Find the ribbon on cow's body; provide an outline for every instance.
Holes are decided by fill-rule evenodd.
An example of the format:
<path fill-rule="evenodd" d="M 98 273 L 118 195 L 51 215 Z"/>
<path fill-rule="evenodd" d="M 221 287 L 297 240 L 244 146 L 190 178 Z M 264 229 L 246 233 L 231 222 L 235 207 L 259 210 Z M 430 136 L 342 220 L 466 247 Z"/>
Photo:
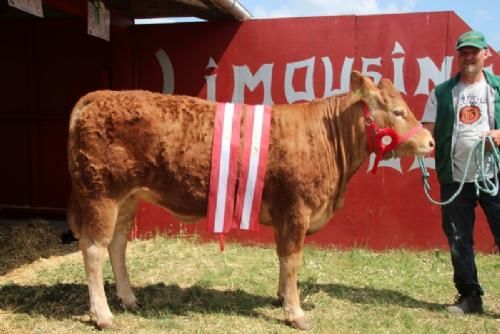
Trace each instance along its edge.
<path fill-rule="evenodd" d="M 210 176 L 209 197 L 207 215 L 207 226 L 209 231 L 222 234 L 227 233 L 231 230 L 234 210 L 234 200 L 237 172 L 238 154 L 240 135 L 241 106 L 230 103 L 225 104 L 217 103 L 214 126 L 214 130 L 212 150 L 212 164 Z M 223 239 L 221 239 L 221 247 L 223 247 Z"/>
<path fill-rule="evenodd" d="M 212 152 L 212 161 L 207 219 L 207 224 L 209 231 L 220 234 L 220 242 L 221 250 L 224 250 L 224 234 L 229 233 L 233 227 L 245 230 L 258 231 L 260 207 L 266 166 L 269 141 L 271 112 L 270 107 L 261 105 L 255 106 L 248 106 L 245 119 L 242 159 L 238 177 L 237 172 L 241 109 L 240 105 L 218 103 L 216 111 Z M 237 184 L 239 188 L 236 193 Z"/>
<path fill-rule="evenodd" d="M 239 187 L 235 206 L 234 227 L 240 222 L 239 228 L 245 230 L 259 231 L 259 216 L 267 158 L 270 130 L 271 108 L 268 106 L 258 105 L 256 106 L 249 106 L 246 114 L 244 132 L 244 142 L 241 169 L 240 168 Z"/>

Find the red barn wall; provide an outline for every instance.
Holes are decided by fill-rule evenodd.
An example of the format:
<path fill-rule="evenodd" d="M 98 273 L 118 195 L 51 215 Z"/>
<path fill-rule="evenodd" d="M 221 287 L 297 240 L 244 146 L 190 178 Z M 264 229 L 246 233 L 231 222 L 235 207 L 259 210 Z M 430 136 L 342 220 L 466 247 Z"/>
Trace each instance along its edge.
<path fill-rule="evenodd" d="M 456 70 L 454 43 L 459 34 L 470 28 L 452 12 L 422 13 L 389 15 L 295 18 L 214 23 L 188 23 L 154 26 L 130 26 L 130 21 L 114 18 L 110 43 L 87 35 L 84 7 L 76 9 L 75 18 L 0 20 L 0 42 L 3 47 L 0 53 L 0 157 L 0 205 L 21 205 L 31 207 L 66 207 L 70 188 L 66 165 L 67 125 L 71 108 L 79 97 L 90 91 L 102 88 L 127 89 L 136 88 L 213 98 L 218 101 L 229 101 L 249 103 L 291 103 L 325 96 L 346 89 L 346 79 L 351 69 L 359 70 L 377 80 L 381 75 L 396 82 L 416 115 L 420 119 L 429 90 Z M 407 159 L 383 164 L 375 176 L 368 173 L 369 163 L 365 164 L 349 184 L 344 207 L 323 230 L 307 238 L 306 242 L 343 247 L 361 246 L 376 249 L 403 247 L 427 249 L 447 246 L 441 230 L 439 207 L 430 204 L 423 194 L 420 171 L 414 168 L 414 159 Z M 157 230 L 175 233 L 182 231 L 204 234 L 204 225 L 181 225 L 160 209 L 144 204 L 137 214 L 134 235 L 141 236 Z M 480 212 L 475 241 L 479 250 L 488 251 L 495 246 Z M 259 235 L 235 233 L 238 240 L 267 242 L 273 239 L 271 229 L 265 227 Z M 500 67 L 499 57 L 495 53 L 485 64 L 498 74 Z M 436 196 L 438 187 L 434 178 L 432 182 Z"/>
<path fill-rule="evenodd" d="M 332 90 L 345 90 L 348 75 L 342 79 L 342 73 L 350 74 L 351 68 L 361 71 L 377 81 L 382 77 L 387 77 L 397 83 L 417 118 L 421 118 L 429 91 L 456 71 L 454 43 L 459 34 L 470 28 L 452 12 L 432 13 L 253 20 L 242 23 L 195 23 L 136 27 L 134 36 L 135 44 L 137 87 L 145 89 L 183 94 L 224 101 L 251 103 L 290 103 L 324 97 Z M 307 242 L 344 247 L 358 246 L 378 249 L 398 247 L 423 248 L 446 247 L 446 241 L 441 231 L 439 207 L 430 204 L 423 193 L 420 170 L 415 168 L 415 159 L 389 160 L 374 176 L 368 172 L 369 164 L 364 165 L 348 186 L 344 208 L 337 213 L 326 228 L 307 238 Z M 160 209 L 143 206 L 137 217 L 136 232 L 140 235 L 154 229 L 178 231 L 180 227 Z M 481 214 L 475 238 L 479 249 L 488 250 L 495 246 Z M 272 241 L 272 230 L 266 229 L 258 236 L 236 234 L 240 240 Z M 500 71 L 499 57 L 495 54 L 486 64 Z M 185 229 L 203 234 L 203 224 Z M 436 197 L 439 185 L 432 179 Z M 172 65 L 167 67 L 166 56 Z M 247 85 L 240 84 L 246 78 Z"/>
<path fill-rule="evenodd" d="M 70 185 L 67 170 L 66 145 L 69 115 L 72 107 L 81 95 L 96 89 L 109 87 L 111 57 L 110 44 L 87 35 L 85 21 L 80 19 L 55 19 L 49 20 L 28 18 L 19 20 L 8 20 L 0 21 L 0 42 L 3 47 L 0 53 L 0 72 L 2 76 L 0 83 L 0 155 L 2 159 L 0 166 L 0 204 L 36 207 L 66 207 Z"/>

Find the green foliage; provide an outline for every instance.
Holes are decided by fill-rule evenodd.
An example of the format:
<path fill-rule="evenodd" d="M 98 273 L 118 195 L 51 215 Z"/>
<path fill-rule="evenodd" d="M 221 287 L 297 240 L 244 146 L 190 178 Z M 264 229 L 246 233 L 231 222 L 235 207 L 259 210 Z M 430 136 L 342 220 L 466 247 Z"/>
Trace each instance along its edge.
<path fill-rule="evenodd" d="M 455 292 L 452 282 L 452 272 L 447 251 L 414 252 L 403 250 L 391 250 L 376 252 L 363 249 L 341 250 L 310 247 L 305 250 L 303 266 L 299 274 L 299 286 L 303 307 L 315 333 L 498 333 L 500 329 L 500 264 L 496 255 L 477 254 L 477 262 L 481 281 L 486 292 L 485 301 L 486 314 L 479 316 L 454 317 L 445 313 L 444 304 L 452 302 Z M 114 298 L 115 285 L 108 262 L 105 269 L 106 292 L 115 318 L 115 325 L 108 333 L 297 333 L 283 323 L 283 313 L 276 297 L 279 264 L 274 248 L 226 244 L 226 250 L 221 254 L 216 243 L 203 243 L 183 237 L 173 238 L 157 237 L 151 240 L 131 242 L 127 256 L 132 285 L 143 307 L 137 312 L 123 311 Z M 88 294 L 81 256 L 74 248 L 34 262 L 23 264 L 0 277 L 0 333 L 92 333 L 97 332 L 88 315 Z"/>

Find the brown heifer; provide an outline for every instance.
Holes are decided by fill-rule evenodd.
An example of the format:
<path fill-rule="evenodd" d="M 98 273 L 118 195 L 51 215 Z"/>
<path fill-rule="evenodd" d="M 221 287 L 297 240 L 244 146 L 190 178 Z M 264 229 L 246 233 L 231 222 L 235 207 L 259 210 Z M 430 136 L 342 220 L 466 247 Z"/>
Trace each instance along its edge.
<path fill-rule="evenodd" d="M 108 249 L 117 288 L 117 295 L 128 309 L 137 309 L 137 300 L 132 290 L 125 263 L 125 252 L 128 235 L 139 199 L 144 199 L 163 206 L 183 222 L 193 222 L 206 215 L 214 119 L 216 103 L 192 97 L 165 95 L 143 91 L 97 91 L 82 97 L 72 111 L 69 132 L 68 158 L 73 190 L 69 207 L 68 220 L 72 230 L 79 238 L 84 261 L 90 296 L 90 312 L 96 316 L 97 326 L 104 329 L 112 324 L 112 316 L 104 293 L 102 270 L 105 254 Z M 369 155 L 362 104 L 367 106 L 376 124 L 381 128 L 390 127 L 403 136 L 419 124 L 400 95 L 389 80 L 383 79 L 377 87 L 371 80 L 354 71 L 351 76 L 351 93 L 302 104 L 273 106 L 269 153 L 260 218 L 261 223 L 274 226 L 280 266 L 278 294 L 283 306 L 287 323 L 301 329 L 309 328 L 300 305 L 297 287 L 297 275 L 301 262 L 305 235 L 317 231 L 329 221 L 333 214 L 342 204 L 347 183 Z M 434 144 L 430 133 L 426 129 L 417 132 L 391 152 L 397 156 L 424 155 L 431 151 Z"/>

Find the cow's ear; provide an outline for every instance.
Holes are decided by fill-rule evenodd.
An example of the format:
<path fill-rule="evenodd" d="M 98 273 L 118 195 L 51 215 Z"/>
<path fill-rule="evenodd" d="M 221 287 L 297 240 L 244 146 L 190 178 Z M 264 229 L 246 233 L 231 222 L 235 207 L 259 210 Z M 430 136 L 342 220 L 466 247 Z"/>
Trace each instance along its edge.
<path fill-rule="evenodd" d="M 378 86 L 378 87 L 380 90 L 384 90 L 390 92 L 391 94 L 395 94 L 398 93 L 398 92 L 392 81 L 386 78 L 382 78 L 379 83 Z"/>
<path fill-rule="evenodd" d="M 373 93 L 378 91 L 378 89 L 370 78 L 366 76 L 363 76 L 360 72 L 353 70 L 351 74 L 350 82 L 351 84 L 351 90 L 356 101 L 360 99 L 366 100 L 371 96 L 373 96 Z"/>
<path fill-rule="evenodd" d="M 358 91 L 359 90 L 363 90 L 364 77 L 363 77 L 361 73 L 355 70 L 353 70 L 350 77 L 350 83 L 351 91 L 354 92 Z"/>
<path fill-rule="evenodd" d="M 351 103 L 355 103 L 358 101 L 363 99 L 363 100 L 367 98 L 367 94 L 369 90 L 368 88 L 369 84 L 369 79 L 365 77 L 359 72 L 354 70 L 351 74 L 350 81 L 352 95 L 351 99 L 352 99 Z"/>

